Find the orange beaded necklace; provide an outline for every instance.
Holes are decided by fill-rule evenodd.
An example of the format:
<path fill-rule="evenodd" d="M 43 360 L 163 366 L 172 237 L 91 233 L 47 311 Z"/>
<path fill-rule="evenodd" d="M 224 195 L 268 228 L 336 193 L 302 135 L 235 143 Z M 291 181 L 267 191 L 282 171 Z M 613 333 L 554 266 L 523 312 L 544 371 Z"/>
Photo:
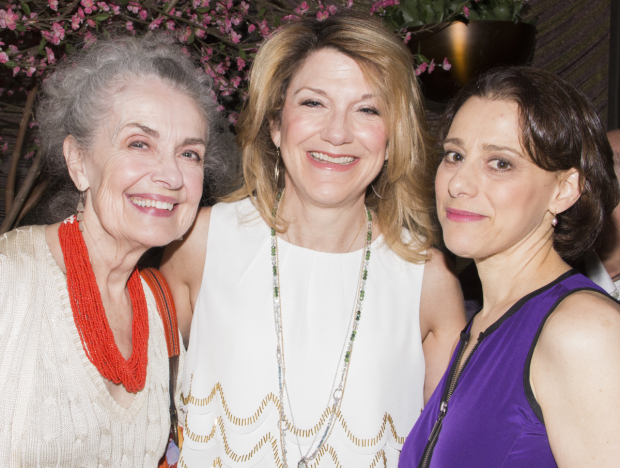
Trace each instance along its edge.
<path fill-rule="evenodd" d="M 148 311 L 138 269 L 134 269 L 127 283 L 133 310 L 132 331 L 132 354 L 129 360 L 125 360 L 117 347 L 104 310 L 100 293 L 89 258 L 85 243 L 74 215 L 61 224 L 58 233 L 67 273 L 67 285 L 75 323 L 80 335 L 81 341 L 87 356 L 103 377 L 117 384 L 122 383 L 128 392 L 136 393 L 144 388 L 146 375 L 148 339 Z"/>

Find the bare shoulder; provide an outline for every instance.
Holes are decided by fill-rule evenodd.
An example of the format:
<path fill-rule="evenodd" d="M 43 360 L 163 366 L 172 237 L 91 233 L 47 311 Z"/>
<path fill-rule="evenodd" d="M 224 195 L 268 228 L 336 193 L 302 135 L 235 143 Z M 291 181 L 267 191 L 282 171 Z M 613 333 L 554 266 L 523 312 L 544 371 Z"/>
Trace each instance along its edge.
<path fill-rule="evenodd" d="M 461 330 L 465 323 L 464 302 L 459 282 L 452 262 L 444 253 L 437 249 L 431 249 L 429 258 L 425 263 L 420 310 L 423 336 L 430 331 L 440 327 L 442 323 L 450 322 L 450 328 Z"/>
<path fill-rule="evenodd" d="M 161 269 L 167 276 L 169 274 L 179 278 L 195 278 L 197 272 L 200 272 L 200 279 L 202 276 L 202 272 L 206 256 L 206 250 L 210 219 L 212 207 L 205 207 L 200 209 L 194 223 L 188 232 L 184 235 L 182 240 L 175 241 L 168 245 L 165 250 L 161 265 Z"/>
<path fill-rule="evenodd" d="M 174 241 L 166 247 L 160 268 L 170 287 L 176 308 L 178 324 L 186 346 L 188 343 L 193 312 L 202 283 L 202 279 L 206 257 L 207 243 L 211 211 L 210 207 L 200 209 L 194 224 L 184 236 L 182 240 Z"/>
<path fill-rule="evenodd" d="M 569 296 L 560 303 L 556 309 L 549 317 L 540 335 L 539 344 L 543 350 L 549 348 L 562 354 L 584 353 L 589 354 L 601 350 L 610 345 L 617 346 L 620 342 L 620 305 L 608 297 L 592 291 L 579 291 Z"/>

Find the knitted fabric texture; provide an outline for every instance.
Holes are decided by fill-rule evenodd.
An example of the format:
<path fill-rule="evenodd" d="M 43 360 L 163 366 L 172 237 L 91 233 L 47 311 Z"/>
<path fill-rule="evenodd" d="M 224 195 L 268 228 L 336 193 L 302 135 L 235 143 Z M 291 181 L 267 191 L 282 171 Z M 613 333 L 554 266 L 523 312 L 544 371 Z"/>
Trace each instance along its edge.
<path fill-rule="evenodd" d="M 155 467 L 165 449 L 169 432 L 168 356 L 164 331 L 152 293 L 144 282 L 149 322 L 148 361 L 145 388 L 139 392 L 129 408 L 123 408 L 116 403 L 107 390 L 103 379 L 84 352 L 73 318 L 65 278 L 52 256 L 46 243 L 44 226 L 33 226 L 14 230 L 0 238 L 0 363 L 0 466 L 125 467 Z M 178 363 L 182 370 L 184 355 L 183 349 Z"/>

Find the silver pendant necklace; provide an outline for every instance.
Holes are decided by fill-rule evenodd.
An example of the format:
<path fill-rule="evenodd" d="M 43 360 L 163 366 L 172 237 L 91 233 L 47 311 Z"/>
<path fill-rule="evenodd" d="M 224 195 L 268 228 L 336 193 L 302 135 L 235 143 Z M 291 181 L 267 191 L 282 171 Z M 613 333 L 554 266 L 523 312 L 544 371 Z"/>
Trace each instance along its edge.
<path fill-rule="evenodd" d="M 351 334 L 346 345 L 343 366 L 338 385 L 333 391 L 336 381 L 336 374 L 327 406 L 329 417 L 325 428 L 318 444 L 314 450 L 311 450 L 319 434 L 317 433 L 305 455 L 301 456 L 297 468 L 308 468 L 310 464 L 317 456 L 331 432 L 336 415 L 342 400 L 352 354 L 353 346 L 360 320 L 365 293 L 365 289 L 368 273 L 369 260 L 371 255 L 372 229 L 372 217 L 370 211 L 364 206 L 367 227 L 367 231 L 355 301 L 355 306 L 353 310 Z M 278 426 L 281 440 L 283 463 L 283 468 L 289 468 L 287 457 L 286 442 L 286 434 L 291 428 L 284 411 L 284 393 L 288 394 L 286 383 L 281 310 L 281 292 L 280 288 L 277 240 L 276 230 L 271 227 L 271 253 L 273 284 L 273 298 L 274 318 L 277 341 L 276 355 L 278 364 L 279 393 L 280 403 Z M 275 226 L 278 210 L 284 191 L 280 191 L 277 195 L 272 214 Z M 289 408 L 293 425 L 294 421 L 289 396 Z M 301 452 L 301 447 L 298 439 L 298 444 Z"/>

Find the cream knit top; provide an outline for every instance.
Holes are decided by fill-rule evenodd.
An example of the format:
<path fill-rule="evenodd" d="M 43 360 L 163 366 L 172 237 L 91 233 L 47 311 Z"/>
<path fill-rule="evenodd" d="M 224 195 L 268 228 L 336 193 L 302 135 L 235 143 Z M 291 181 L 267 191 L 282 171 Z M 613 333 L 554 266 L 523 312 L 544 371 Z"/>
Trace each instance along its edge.
<path fill-rule="evenodd" d="M 0 238 L 0 467 L 52 466 L 57 467 L 156 467 L 165 449 L 170 428 L 169 409 L 169 376 L 167 351 L 163 326 L 152 293 L 143 281 L 149 318 L 148 362 L 145 386 L 127 409 L 118 405 L 106 389 L 103 378 L 85 354 L 72 314 L 65 277 L 55 261 L 46 243 L 44 226 L 33 226 L 14 230 Z M 183 354 L 178 361 L 183 366 Z"/>

